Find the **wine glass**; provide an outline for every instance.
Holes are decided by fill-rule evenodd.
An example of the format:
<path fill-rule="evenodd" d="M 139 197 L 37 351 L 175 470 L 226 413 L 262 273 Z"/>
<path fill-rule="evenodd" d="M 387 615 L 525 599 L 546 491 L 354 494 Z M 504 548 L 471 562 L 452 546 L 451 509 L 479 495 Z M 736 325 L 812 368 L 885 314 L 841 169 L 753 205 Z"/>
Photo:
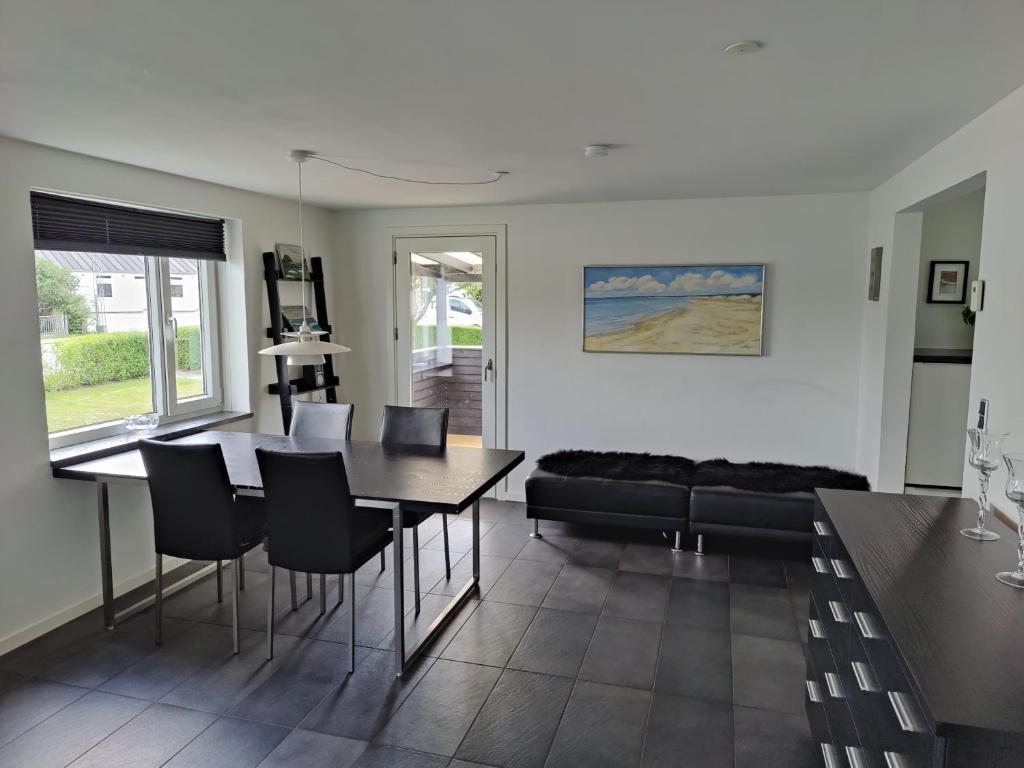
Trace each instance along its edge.
<path fill-rule="evenodd" d="M 1000 572 L 995 576 L 999 581 L 1010 586 L 1024 589 L 1024 453 L 1007 454 L 1003 457 L 1009 473 L 1005 491 L 1007 497 L 1017 505 L 1018 511 L 1018 542 L 1017 551 L 1018 561 L 1016 570 L 1011 572 Z"/>
<path fill-rule="evenodd" d="M 999 540 L 1000 535 L 985 528 L 985 521 L 988 504 L 988 489 L 992 473 L 998 469 L 1002 451 L 1002 444 L 1009 434 L 1004 432 L 992 432 L 973 428 L 967 430 L 971 443 L 969 458 L 969 464 L 979 472 L 979 487 L 977 527 L 963 529 L 959 532 L 966 537 L 981 541 Z"/>

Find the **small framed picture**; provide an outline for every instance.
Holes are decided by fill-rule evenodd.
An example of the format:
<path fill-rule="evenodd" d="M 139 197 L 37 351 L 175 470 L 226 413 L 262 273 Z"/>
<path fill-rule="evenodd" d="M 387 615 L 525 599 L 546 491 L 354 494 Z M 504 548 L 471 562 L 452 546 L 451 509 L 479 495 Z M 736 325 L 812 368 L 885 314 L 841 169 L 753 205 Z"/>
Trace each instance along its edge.
<path fill-rule="evenodd" d="M 297 245 L 278 243 L 275 248 L 280 279 L 288 281 L 299 281 L 303 279 L 303 273 L 305 273 L 305 279 L 309 279 L 309 270 L 308 263 L 302 257 L 302 249 Z"/>
<path fill-rule="evenodd" d="M 966 301 L 969 261 L 931 261 L 930 266 L 927 299 L 927 303 L 939 303 L 962 304 Z"/>

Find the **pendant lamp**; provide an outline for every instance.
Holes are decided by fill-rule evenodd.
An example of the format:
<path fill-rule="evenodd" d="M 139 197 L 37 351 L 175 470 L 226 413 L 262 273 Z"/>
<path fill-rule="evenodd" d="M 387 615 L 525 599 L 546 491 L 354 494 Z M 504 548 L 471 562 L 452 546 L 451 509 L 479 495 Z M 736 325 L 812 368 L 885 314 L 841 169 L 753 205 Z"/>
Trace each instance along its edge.
<path fill-rule="evenodd" d="M 290 337 L 288 341 L 260 350 L 259 354 L 263 355 L 287 358 L 286 363 L 293 366 L 320 365 L 324 363 L 326 354 L 350 352 L 350 348 L 341 345 L 319 340 L 318 336 L 325 335 L 325 331 L 312 331 L 308 323 L 308 314 L 306 300 L 306 261 L 303 238 L 302 207 L 302 164 L 314 154 L 308 150 L 293 150 L 289 156 L 297 163 L 298 177 L 299 245 L 302 260 L 300 269 L 301 279 L 303 318 L 302 324 L 297 332 L 284 332 L 281 336 Z"/>

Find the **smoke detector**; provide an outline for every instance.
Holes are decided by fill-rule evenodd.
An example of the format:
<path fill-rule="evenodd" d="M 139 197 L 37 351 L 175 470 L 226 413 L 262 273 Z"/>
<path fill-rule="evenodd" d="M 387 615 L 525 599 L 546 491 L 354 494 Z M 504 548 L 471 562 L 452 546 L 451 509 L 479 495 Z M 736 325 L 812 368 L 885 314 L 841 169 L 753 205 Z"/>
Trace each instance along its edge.
<path fill-rule="evenodd" d="M 724 52 L 731 55 L 743 55 L 758 52 L 764 47 L 763 43 L 753 40 L 745 40 L 732 43 L 724 47 Z"/>
<path fill-rule="evenodd" d="M 609 146 L 602 144 L 592 144 L 584 147 L 584 153 L 586 158 L 598 158 L 607 156 L 609 152 Z"/>

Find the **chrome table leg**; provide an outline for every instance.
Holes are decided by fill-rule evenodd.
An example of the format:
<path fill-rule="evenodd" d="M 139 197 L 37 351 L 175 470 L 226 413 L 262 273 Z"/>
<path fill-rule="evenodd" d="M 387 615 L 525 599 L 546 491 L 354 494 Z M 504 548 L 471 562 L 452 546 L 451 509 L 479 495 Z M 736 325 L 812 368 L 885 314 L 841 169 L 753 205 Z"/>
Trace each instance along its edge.
<path fill-rule="evenodd" d="M 401 676 L 405 668 L 404 604 L 403 553 L 403 513 L 400 505 L 395 504 L 393 510 L 393 572 L 394 616 L 395 620 L 394 639 L 395 666 L 396 676 Z M 350 605 L 350 611 L 354 611 L 354 605 Z"/>
<path fill-rule="evenodd" d="M 113 589 L 112 564 L 109 513 L 109 506 L 108 483 L 101 479 L 97 479 L 97 504 L 99 531 L 103 611 L 104 626 L 108 629 L 113 629 L 115 624 L 115 613 Z"/>

